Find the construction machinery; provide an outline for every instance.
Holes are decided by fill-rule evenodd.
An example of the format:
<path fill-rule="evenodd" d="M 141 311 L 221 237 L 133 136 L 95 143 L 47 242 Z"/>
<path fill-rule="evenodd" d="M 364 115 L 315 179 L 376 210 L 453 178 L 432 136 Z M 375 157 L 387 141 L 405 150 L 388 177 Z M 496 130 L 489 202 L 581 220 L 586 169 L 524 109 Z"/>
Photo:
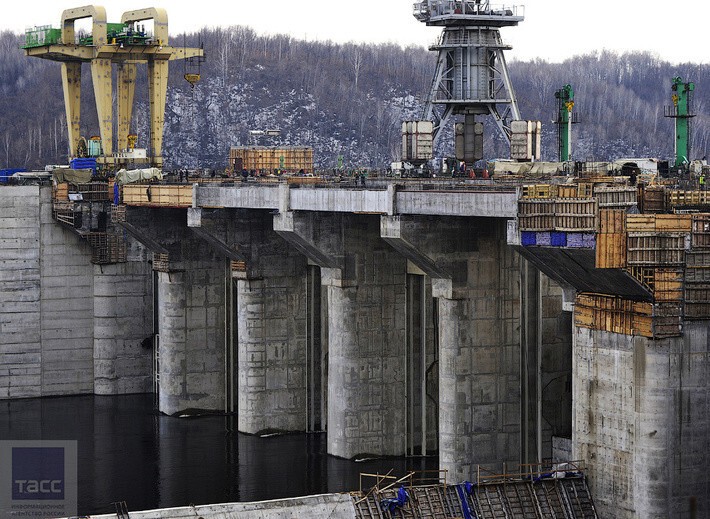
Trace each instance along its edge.
<path fill-rule="evenodd" d="M 521 119 L 503 51 L 513 48 L 502 42 L 499 29 L 503 27 L 515 26 L 524 19 L 524 9 L 520 7 L 493 7 L 488 0 L 426 0 L 414 3 L 414 17 L 429 26 L 443 27 L 443 32 L 438 42 L 429 49 L 438 53 L 436 70 L 426 104 L 423 118 L 433 122 L 433 143 L 434 147 L 446 122 L 454 115 L 464 115 L 464 121 L 459 130 L 464 147 L 462 157 L 469 163 L 482 158 L 483 129 L 476 117 L 491 115 L 507 143 L 510 144 L 510 121 Z"/>
<path fill-rule="evenodd" d="M 27 30 L 24 48 L 27 55 L 60 62 L 62 66 L 62 79 L 69 140 L 70 160 L 80 156 L 82 139 L 80 130 L 82 63 L 90 63 L 100 134 L 100 143 L 95 143 L 94 150 L 99 150 L 97 164 L 112 166 L 146 163 L 158 168 L 162 167 L 163 126 L 167 91 L 168 61 L 180 59 L 204 58 L 203 48 L 170 47 L 169 43 L 167 14 L 164 9 L 150 8 L 128 11 L 122 15 L 120 23 L 108 23 L 105 8 L 100 6 L 86 6 L 63 11 L 59 30 L 45 26 Z M 148 66 L 148 92 L 150 111 L 150 136 L 148 151 L 135 149 L 135 139 L 130 138 L 137 66 L 144 63 Z M 113 65 L 117 67 L 117 94 L 118 132 L 114 131 Z M 92 18 L 92 33 L 87 35 L 78 34 L 75 28 L 75 21 Z M 140 22 L 153 21 L 153 35 L 149 34 Z"/>
<path fill-rule="evenodd" d="M 672 106 L 666 106 L 664 112 L 664 116 L 675 119 L 675 168 L 685 168 L 690 162 L 691 140 L 691 118 L 696 117 L 692 112 L 692 95 L 695 87 L 694 83 L 690 82 L 685 83 L 679 76 L 673 78 L 671 87 L 672 91 Z"/>
<path fill-rule="evenodd" d="M 555 97 L 557 100 L 557 118 L 556 122 L 558 131 L 558 161 L 565 162 L 570 160 L 571 144 L 571 130 L 572 124 L 577 122 L 576 114 L 573 110 L 575 104 L 573 87 L 568 84 L 555 92 Z"/>

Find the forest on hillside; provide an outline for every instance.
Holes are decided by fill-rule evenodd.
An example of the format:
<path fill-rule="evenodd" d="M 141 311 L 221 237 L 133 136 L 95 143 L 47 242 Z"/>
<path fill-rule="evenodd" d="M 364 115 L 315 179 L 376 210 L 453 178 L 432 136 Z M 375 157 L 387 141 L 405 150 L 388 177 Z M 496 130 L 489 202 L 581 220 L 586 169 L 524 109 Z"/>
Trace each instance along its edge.
<path fill-rule="evenodd" d="M 334 168 L 340 155 L 346 167 L 382 167 L 399 158 L 401 121 L 420 118 L 437 57 L 423 47 L 388 44 L 340 44 L 297 40 L 287 35 L 263 36 L 244 26 L 204 29 L 199 36 L 208 58 L 201 68 L 202 79 L 193 90 L 183 78 L 185 63 L 172 62 L 165 122 L 164 154 L 167 168 L 225 168 L 230 146 L 254 144 L 248 130 L 280 128 L 280 139 L 257 144 L 312 146 L 317 167 Z M 577 56 L 558 65 L 541 60 L 508 62 L 522 117 L 543 122 L 543 160 L 556 160 L 555 91 L 568 83 L 573 85 L 580 124 L 574 126 L 573 157 L 577 160 L 604 160 L 631 156 L 672 157 L 674 137 L 672 119 L 664 118 L 664 107 L 671 104 L 671 81 L 674 75 L 695 83 L 692 158 L 703 158 L 710 143 L 710 71 L 706 65 L 689 63 L 675 66 L 649 53 L 615 54 L 607 51 Z M 67 140 L 59 64 L 25 57 L 21 47 L 24 36 L 2 31 L 0 45 L 0 167 L 39 167 L 67 162 Z M 145 70 L 140 70 L 132 130 L 139 135 L 139 147 L 147 144 L 148 112 Z M 82 83 L 82 135 L 99 134 L 88 65 Z M 485 152 L 488 158 L 508 155 L 493 123 L 488 124 Z M 197 34 L 173 36 L 173 45 L 198 45 Z"/>

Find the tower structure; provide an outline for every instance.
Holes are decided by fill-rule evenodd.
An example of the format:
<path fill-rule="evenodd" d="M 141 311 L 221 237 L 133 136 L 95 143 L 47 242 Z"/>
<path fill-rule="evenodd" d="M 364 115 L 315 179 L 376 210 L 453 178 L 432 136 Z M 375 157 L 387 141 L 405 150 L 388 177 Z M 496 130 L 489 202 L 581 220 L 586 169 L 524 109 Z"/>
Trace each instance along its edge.
<path fill-rule="evenodd" d="M 63 10 L 60 29 L 45 27 L 28 31 L 25 47 L 25 55 L 62 62 L 62 79 L 71 159 L 77 157 L 80 149 L 80 128 L 82 63 L 90 64 L 101 142 L 102 152 L 96 161 L 103 164 L 149 163 L 156 167 L 162 167 L 162 149 L 164 116 L 167 92 L 168 61 L 204 57 L 203 49 L 173 47 L 169 45 L 167 11 L 159 8 L 148 8 L 125 12 L 120 23 L 108 23 L 104 7 L 94 5 Z M 148 65 L 148 90 L 150 113 L 150 135 L 148 154 L 143 157 L 125 153 L 133 139 L 129 139 L 134 100 L 137 65 L 143 63 Z M 75 21 L 87 18 L 92 18 L 92 33 L 81 37 L 75 30 Z M 117 65 L 117 113 L 118 131 L 114 133 L 113 65 Z M 153 20 L 154 32 L 149 36 L 137 23 Z"/>
<path fill-rule="evenodd" d="M 680 167 L 688 164 L 690 160 L 691 140 L 691 128 L 690 119 L 696 116 L 692 112 L 692 95 L 695 86 L 693 82 L 684 83 L 681 77 L 674 77 L 672 81 L 672 99 L 673 105 L 665 108 L 665 117 L 675 118 L 675 166 Z"/>
<path fill-rule="evenodd" d="M 475 131 L 475 117 L 491 115 L 508 143 L 510 143 L 510 121 L 521 119 L 503 51 L 513 48 L 502 42 L 499 29 L 503 27 L 515 26 L 524 19 L 523 7 L 493 7 L 488 0 L 425 0 L 414 4 L 414 18 L 430 26 L 444 27 L 439 41 L 429 49 L 438 52 L 437 65 L 430 92 L 426 104 L 424 118 L 434 122 L 434 144 L 438 139 L 440 131 L 452 115 L 465 115 L 465 128 Z"/>
<path fill-rule="evenodd" d="M 571 128 L 573 123 L 577 122 L 576 113 L 573 112 L 574 104 L 574 91 L 571 85 L 568 84 L 554 93 L 557 100 L 558 110 L 557 120 L 558 134 L 558 154 L 560 162 L 565 162 L 570 160 L 571 143 Z"/>

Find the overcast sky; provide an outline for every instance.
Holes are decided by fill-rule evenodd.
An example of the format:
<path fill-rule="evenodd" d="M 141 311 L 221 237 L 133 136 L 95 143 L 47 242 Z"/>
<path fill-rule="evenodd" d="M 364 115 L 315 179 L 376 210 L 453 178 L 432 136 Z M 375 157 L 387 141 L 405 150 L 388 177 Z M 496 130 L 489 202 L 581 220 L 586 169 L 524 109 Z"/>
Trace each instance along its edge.
<path fill-rule="evenodd" d="M 515 47 L 507 55 L 509 60 L 541 58 L 558 62 L 576 54 L 605 49 L 622 52 L 632 50 L 648 50 L 673 63 L 688 61 L 704 63 L 709 55 L 707 39 L 710 2 L 695 0 L 677 0 L 672 2 L 653 0 L 624 0 L 616 2 L 599 2 L 567 0 L 528 0 L 514 5 L 525 5 L 525 21 L 518 27 L 502 29 L 503 40 Z M 428 46 L 440 34 L 440 29 L 428 27 L 414 19 L 411 13 L 413 0 L 259 0 L 171 0 L 136 2 L 132 0 L 105 0 L 96 4 L 106 6 L 109 21 L 118 21 L 124 11 L 153 6 L 167 8 L 171 34 L 196 31 L 203 27 L 246 25 L 261 33 L 286 33 L 298 39 L 375 42 L 390 42 Z M 89 1 L 26 0 L 3 3 L 3 14 L 0 18 L 0 29 L 21 32 L 27 27 L 37 25 L 59 26 L 62 9 L 86 5 Z"/>

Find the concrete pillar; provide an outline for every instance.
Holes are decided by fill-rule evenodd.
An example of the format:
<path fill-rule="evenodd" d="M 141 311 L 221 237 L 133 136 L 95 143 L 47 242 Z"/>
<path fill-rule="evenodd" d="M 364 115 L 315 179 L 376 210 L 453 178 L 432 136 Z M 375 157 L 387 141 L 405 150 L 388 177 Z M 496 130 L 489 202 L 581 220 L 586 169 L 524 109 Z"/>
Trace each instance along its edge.
<path fill-rule="evenodd" d="M 455 298 L 448 294 L 438 293 L 439 297 L 440 369 L 439 403 L 440 407 L 440 468 L 448 470 L 448 477 L 453 481 L 471 480 L 479 464 L 493 470 L 500 470 L 503 463 L 515 465 L 520 462 L 520 383 L 519 300 L 519 258 L 508 246 L 499 232 L 479 236 L 478 253 L 467 261 L 468 289 Z"/>
<path fill-rule="evenodd" d="M 432 278 L 433 296 L 438 298 L 439 358 L 439 448 L 440 468 L 447 470 L 450 481 L 461 481 L 473 478 L 477 464 L 485 465 L 494 470 L 501 470 L 501 463 L 519 463 L 521 438 L 519 300 L 520 267 L 518 255 L 506 245 L 505 222 L 483 219 L 382 217 L 381 230 L 383 238 Z"/>
<path fill-rule="evenodd" d="M 227 329 L 229 321 L 226 314 L 228 296 L 231 289 L 231 274 L 226 257 L 208 247 L 188 229 L 186 211 L 177 209 L 128 208 L 124 226 L 136 239 L 155 252 L 166 255 L 169 263 L 160 267 L 157 284 L 157 335 L 156 340 L 158 404 L 160 412 L 174 414 L 194 409 L 198 410 L 225 411 L 225 353 L 228 349 L 231 332 Z"/>
<path fill-rule="evenodd" d="M 131 254 L 128 262 L 109 265 L 95 265 L 93 289 L 94 307 L 94 393 L 104 395 L 152 392 L 153 326 L 153 274 L 144 249 L 133 240 L 129 239 Z"/>
<path fill-rule="evenodd" d="M 673 518 L 690 517 L 690 499 L 697 499 L 699 517 L 705 517 L 710 509 L 710 478 L 708 474 L 710 431 L 708 408 L 710 393 L 707 374 L 709 369 L 710 331 L 706 322 L 685 322 L 683 337 L 657 340 L 578 328 L 574 335 L 574 398 L 573 457 L 586 461 L 590 485 L 599 517 L 632 518 Z"/>
<path fill-rule="evenodd" d="M 308 361 L 306 348 L 307 338 L 307 263 L 305 258 L 274 232 L 271 213 L 261 211 L 222 211 L 218 214 L 205 214 L 199 209 L 190 209 L 189 214 L 190 229 L 215 249 L 242 263 L 240 269 L 234 272 L 234 296 L 237 351 L 236 355 L 238 431 L 255 434 L 277 431 L 302 431 L 307 429 L 307 387 Z"/>
<path fill-rule="evenodd" d="M 174 414 L 193 409 L 219 411 L 224 411 L 224 358 L 225 338 L 224 311 L 227 274 L 225 261 L 196 262 L 178 271 L 158 273 L 158 346 L 159 410 L 167 414 Z"/>
<path fill-rule="evenodd" d="M 292 213 L 281 213 L 274 219 L 274 228 L 295 247 L 321 267 L 321 279 L 327 295 L 327 321 L 323 324 L 327 334 L 327 413 L 328 453 L 348 459 L 363 454 L 386 455 L 400 455 L 405 453 L 405 381 L 404 377 L 406 260 L 388 247 L 380 238 L 377 217 L 338 214 L 318 215 L 296 215 Z"/>

